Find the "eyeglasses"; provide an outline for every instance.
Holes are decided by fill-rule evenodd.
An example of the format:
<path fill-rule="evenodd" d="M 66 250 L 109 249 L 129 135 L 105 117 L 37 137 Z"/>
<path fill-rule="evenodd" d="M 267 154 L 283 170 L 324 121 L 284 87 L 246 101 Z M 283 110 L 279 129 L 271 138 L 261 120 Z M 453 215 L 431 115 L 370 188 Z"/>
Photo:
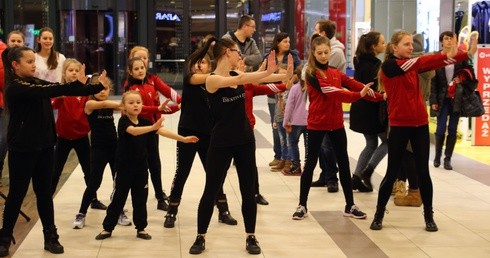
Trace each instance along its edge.
<path fill-rule="evenodd" d="M 237 54 L 241 56 L 241 51 L 237 49 L 229 48 L 230 51 L 233 51 L 239 53 Z"/>

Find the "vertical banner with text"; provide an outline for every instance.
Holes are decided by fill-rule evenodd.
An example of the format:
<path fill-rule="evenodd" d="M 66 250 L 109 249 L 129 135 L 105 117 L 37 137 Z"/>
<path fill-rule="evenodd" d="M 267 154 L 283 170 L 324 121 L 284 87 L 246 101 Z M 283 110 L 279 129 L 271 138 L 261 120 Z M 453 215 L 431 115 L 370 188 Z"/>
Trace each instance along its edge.
<path fill-rule="evenodd" d="M 480 117 L 477 117 L 473 120 L 475 121 L 472 127 L 473 129 L 473 145 L 482 146 L 490 146 L 490 111 L 489 113 L 490 105 L 490 47 L 479 45 L 478 47 L 476 64 L 477 74 L 476 74 L 479 81 L 477 89 L 480 93 L 485 111 L 485 114 Z"/>

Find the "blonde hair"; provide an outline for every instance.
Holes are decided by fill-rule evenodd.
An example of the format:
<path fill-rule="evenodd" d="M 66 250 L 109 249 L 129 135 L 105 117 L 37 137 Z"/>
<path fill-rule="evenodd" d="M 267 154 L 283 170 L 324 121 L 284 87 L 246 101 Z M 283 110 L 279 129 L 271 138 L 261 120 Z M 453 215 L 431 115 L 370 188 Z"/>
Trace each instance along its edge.
<path fill-rule="evenodd" d="M 389 60 L 390 56 L 394 54 L 393 46 L 398 45 L 404 36 L 408 36 L 412 37 L 412 34 L 406 31 L 402 30 L 400 30 L 392 35 L 392 36 L 389 43 L 387 44 L 385 52 L 385 60 L 383 61 Z M 385 88 L 382 79 L 382 69 L 380 69 L 378 73 L 378 91 L 380 92 L 384 92 Z"/>
<path fill-rule="evenodd" d="M 75 64 L 78 68 L 80 71 L 82 68 L 82 63 L 77 60 L 73 58 L 68 58 L 63 62 L 62 71 L 62 82 L 64 83 L 68 82 L 66 80 L 65 73 L 69 66 L 73 64 Z"/>
<path fill-rule="evenodd" d="M 141 95 L 139 91 L 131 90 L 129 91 L 125 91 L 127 92 L 123 93 L 121 101 L 121 104 L 124 104 L 127 98 L 127 96 L 132 95 L 136 95 L 140 96 L 141 99 Z"/>
<path fill-rule="evenodd" d="M 149 51 L 146 47 L 140 46 L 136 46 L 132 48 L 129 55 L 129 59 L 133 58 L 136 52 L 141 51 L 147 52 L 146 53 L 149 58 Z"/>

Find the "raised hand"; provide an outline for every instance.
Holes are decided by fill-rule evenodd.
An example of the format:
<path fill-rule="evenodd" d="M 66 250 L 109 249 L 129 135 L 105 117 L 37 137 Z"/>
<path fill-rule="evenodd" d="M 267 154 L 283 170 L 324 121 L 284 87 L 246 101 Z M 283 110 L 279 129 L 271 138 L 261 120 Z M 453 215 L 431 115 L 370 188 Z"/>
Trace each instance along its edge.
<path fill-rule="evenodd" d="M 82 64 L 82 66 L 78 74 L 78 80 L 84 84 L 86 84 L 86 83 L 88 79 L 88 78 L 85 73 L 85 64 Z"/>
<path fill-rule="evenodd" d="M 107 71 L 104 69 L 98 78 L 98 82 L 102 84 L 105 87 L 109 87 L 110 85 L 110 81 L 108 77 L 107 76 Z"/>
<path fill-rule="evenodd" d="M 294 62 L 293 58 L 291 54 L 288 54 L 287 65 L 287 78 L 291 78 L 294 72 Z"/>
<path fill-rule="evenodd" d="M 167 105 L 170 101 L 170 99 L 166 99 L 158 108 L 159 111 L 171 112 L 171 110 Z"/>
<path fill-rule="evenodd" d="M 267 61 L 267 70 L 266 70 L 268 73 L 269 74 L 275 73 L 278 68 L 278 64 L 276 59 L 276 55 L 274 50 L 272 50 L 269 55 Z"/>
<path fill-rule="evenodd" d="M 163 116 L 155 122 L 152 126 L 155 131 L 159 129 L 163 126 L 164 117 Z"/>
<path fill-rule="evenodd" d="M 365 84 L 363 89 L 360 92 L 361 97 L 363 97 L 367 94 L 369 96 L 374 98 L 375 96 L 375 95 L 374 91 L 369 87 L 374 84 L 373 83 L 372 81 L 371 83 Z"/>

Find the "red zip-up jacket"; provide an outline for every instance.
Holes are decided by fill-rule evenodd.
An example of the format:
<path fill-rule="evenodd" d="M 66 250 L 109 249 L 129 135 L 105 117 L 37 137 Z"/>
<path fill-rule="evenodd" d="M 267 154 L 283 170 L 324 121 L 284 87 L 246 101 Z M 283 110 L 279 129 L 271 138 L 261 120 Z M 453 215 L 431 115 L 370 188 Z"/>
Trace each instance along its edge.
<path fill-rule="evenodd" d="M 468 53 L 462 52 L 457 54 L 454 58 L 449 58 L 445 53 L 440 53 L 424 55 L 416 58 L 406 59 L 399 59 L 392 55 L 382 65 L 382 81 L 387 95 L 388 107 L 388 114 L 389 124 L 392 126 L 416 127 L 428 124 L 428 115 L 426 105 L 422 95 L 422 91 L 419 85 L 419 80 L 418 73 L 439 68 L 468 59 Z"/>
<path fill-rule="evenodd" d="M 156 75 L 150 73 L 143 81 L 132 78 L 125 82 L 124 91 L 132 90 L 139 91 L 142 97 L 143 106 L 142 109 L 141 116 L 149 120 L 153 123 L 157 121 L 161 116 L 161 114 L 171 114 L 177 112 L 179 109 L 177 105 L 169 106 L 171 112 L 161 111 L 157 109 L 161 105 L 159 96 L 157 90 L 162 93 L 165 97 L 170 98 L 174 102 L 180 104 L 181 98 L 174 89 L 171 88 L 160 80 Z"/>
<path fill-rule="evenodd" d="M 58 114 L 56 122 L 56 131 L 58 136 L 64 139 L 69 140 L 75 140 L 87 136 L 90 130 L 90 127 L 88 123 L 87 117 L 84 111 L 85 105 L 89 98 L 90 97 L 84 96 L 65 96 L 52 99 L 52 103 L 53 109 L 58 109 Z"/>
<path fill-rule="evenodd" d="M 269 83 L 267 84 L 258 84 L 260 85 L 246 84 L 244 85 L 245 93 L 245 110 L 251 126 L 253 130 L 255 123 L 255 117 L 253 113 L 253 96 L 275 94 L 286 91 L 287 89 L 285 84 L 279 84 Z"/>
<path fill-rule="evenodd" d="M 1 56 L 3 52 L 7 47 L 7 45 L 0 40 L 0 108 L 3 109 L 4 109 L 4 66 Z"/>
<path fill-rule="evenodd" d="M 364 88 L 364 84 L 357 81 L 347 76 L 335 68 L 326 66 L 318 68 L 323 70 L 325 77 L 317 70 L 314 77 L 307 75 L 307 80 L 309 103 L 307 125 L 307 129 L 312 130 L 336 130 L 344 127 L 344 121 L 343 116 L 342 103 L 351 103 L 361 98 L 360 91 Z M 380 101 L 384 97 L 380 94 L 375 92 L 375 98 L 366 95 L 364 99 L 372 101 Z M 347 88 L 349 91 L 343 89 L 343 87 Z"/>

